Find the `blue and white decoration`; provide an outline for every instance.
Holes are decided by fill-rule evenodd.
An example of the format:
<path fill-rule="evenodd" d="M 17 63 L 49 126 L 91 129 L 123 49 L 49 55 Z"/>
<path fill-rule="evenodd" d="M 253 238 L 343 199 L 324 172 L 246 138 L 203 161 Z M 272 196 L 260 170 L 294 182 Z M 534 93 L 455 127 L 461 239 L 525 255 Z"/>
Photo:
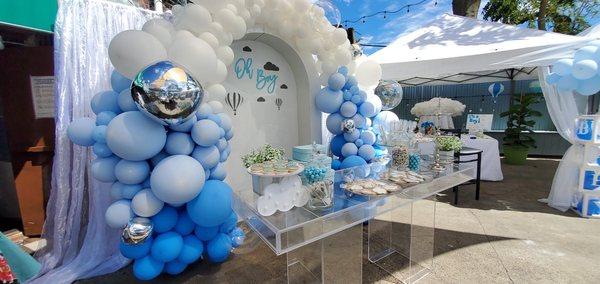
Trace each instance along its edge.
<path fill-rule="evenodd" d="M 552 64 L 552 73 L 546 79 L 547 83 L 556 86 L 560 92 L 575 92 L 584 96 L 590 96 L 600 91 L 600 40 L 592 42 L 588 45 L 577 50 L 572 58 L 565 58 L 558 60 Z"/>
<path fill-rule="evenodd" d="M 579 187 L 577 192 L 574 196 L 573 204 L 576 212 L 585 217 L 600 217 L 600 140 L 598 134 L 600 122 L 600 116 L 596 115 L 582 115 L 576 118 L 573 134 L 577 142 L 583 144 L 584 148 L 584 156 L 580 167 L 579 176 Z"/>
<path fill-rule="evenodd" d="M 488 87 L 488 91 L 490 94 L 494 99 L 498 97 L 504 90 L 504 85 L 500 83 L 493 83 Z"/>

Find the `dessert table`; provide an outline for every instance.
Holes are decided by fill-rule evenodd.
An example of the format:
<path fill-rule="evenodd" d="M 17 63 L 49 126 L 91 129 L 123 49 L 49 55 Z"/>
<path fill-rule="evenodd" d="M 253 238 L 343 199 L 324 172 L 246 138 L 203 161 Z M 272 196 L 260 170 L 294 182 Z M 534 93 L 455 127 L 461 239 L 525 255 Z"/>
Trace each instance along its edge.
<path fill-rule="evenodd" d="M 341 180 L 347 180 L 348 175 L 358 171 L 363 172 L 373 170 L 382 165 L 372 164 L 336 172 L 334 199 L 333 207 L 325 211 L 313 211 L 305 207 L 297 207 L 285 212 L 278 212 L 270 216 L 260 216 L 255 203 L 259 197 L 250 187 L 234 189 L 234 210 L 248 225 L 273 251 L 277 255 L 286 255 L 287 262 L 286 273 L 289 283 L 362 283 L 363 243 L 363 223 L 369 220 L 366 248 L 369 260 L 387 271 L 403 271 L 399 278 L 406 283 L 413 283 L 428 274 L 432 268 L 435 221 L 435 194 L 471 179 L 473 168 L 460 169 L 451 164 L 441 173 L 430 173 L 432 180 L 418 184 L 387 195 L 363 196 L 350 194 L 340 188 Z M 423 161 L 423 168 L 427 166 L 427 161 Z"/>
<path fill-rule="evenodd" d="M 491 137 L 486 135 L 482 138 L 477 138 L 471 135 L 462 135 L 461 140 L 464 147 L 467 147 L 482 150 L 481 179 L 488 181 L 502 181 L 503 179 L 499 150 L 499 145 L 497 140 Z M 419 149 L 422 155 L 430 155 L 434 153 L 435 149 L 435 142 L 423 142 L 419 144 Z M 461 164 L 461 167 L 475 167 L 475 162 L 470 163 Z M 464 159 L 473 159 L 469 156 L 465 156 Z"/>

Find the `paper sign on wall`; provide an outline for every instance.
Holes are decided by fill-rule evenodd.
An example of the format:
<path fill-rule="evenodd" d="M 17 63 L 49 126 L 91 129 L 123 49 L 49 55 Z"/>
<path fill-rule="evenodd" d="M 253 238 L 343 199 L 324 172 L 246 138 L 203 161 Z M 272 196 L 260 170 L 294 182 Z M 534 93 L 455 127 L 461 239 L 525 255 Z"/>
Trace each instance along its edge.
<path fill-rule="evenodd" d="M 492 126 L 493 114 L 468 114 L 466 128 L 470 130 L 481 131 L 487 131 L 491 130 Z"/>
<path fill-rule="evenodd" d="M 43 118 L 54 118 L 54 76 L 30 76 L 30 80 L 32 99 L 34 107 L 34 111 L 36 119 Z"/>

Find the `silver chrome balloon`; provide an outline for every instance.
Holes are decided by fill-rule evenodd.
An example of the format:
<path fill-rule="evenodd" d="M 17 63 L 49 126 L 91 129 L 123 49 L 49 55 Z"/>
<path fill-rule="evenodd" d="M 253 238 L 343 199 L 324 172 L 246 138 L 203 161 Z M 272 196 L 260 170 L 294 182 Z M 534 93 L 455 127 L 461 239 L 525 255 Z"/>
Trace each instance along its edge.
<path fill-rule="evenodd" d="M 183 69 L 173 65 L 173 63 L 166 61 L 161 61 L 147 67 L 139 73 L 134 79 L 131 88 L 131 95 L 139 110 L 145 113 L 153 119 L 162 124 L 171 126 L 180 124 L 193 115 L 201 103 L 204 96 L 204 91 L 202 86 L 188 73 Z"/>
<path fill-rule="evenodd" d="M 151 236 L 153 229 L 153 225 L 150 219 L 141 217 L 135 217 L 128 222 L 127 226 L 123 229 L 122 236 L 122 240 L 127 244 L 138 244 L 142 242 Z"/>
<path fill-rule="evenodd" d="M 342 131 L 345 133 L 351 133 L 356 129 L 354 120 L 350 119 L 345 119 L 342 123 Z"/>
<path fill-rule="evenodd" d="M 386 111 L 394 108 L 399 105 L 403 97 L 403 91 L 401 86 L 398 82 L 391 80 L 380 80 L 379 85 L 375 88 L 374 92 L 376 96 L 380 98 L 382 102 L 382 110 Z"/>

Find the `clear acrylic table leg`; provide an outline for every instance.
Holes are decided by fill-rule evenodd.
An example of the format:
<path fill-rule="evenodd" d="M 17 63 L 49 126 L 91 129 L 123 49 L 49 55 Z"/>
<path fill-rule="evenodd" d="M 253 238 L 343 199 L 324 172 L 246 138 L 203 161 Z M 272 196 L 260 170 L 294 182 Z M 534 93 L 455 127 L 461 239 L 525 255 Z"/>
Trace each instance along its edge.
<path fill-rule="evenodd" d="M 288 283 L 362 283 L 362 272 L 363 234 L 362 223 L 352 227 L 310 244 L 306 245 L 287 253 L 287 273 Z"/>
<path fill-rule="evenodd" d="M 405 283 L 413 283 L 419 280 L 432 271 L 433 265 L 434 234 L 435 224 L 435 196 L 426 199 L 414 201 L 408 205 L 383 214 L 369 221 L 367 249 L 369 261 L 377 265 Z"/>

